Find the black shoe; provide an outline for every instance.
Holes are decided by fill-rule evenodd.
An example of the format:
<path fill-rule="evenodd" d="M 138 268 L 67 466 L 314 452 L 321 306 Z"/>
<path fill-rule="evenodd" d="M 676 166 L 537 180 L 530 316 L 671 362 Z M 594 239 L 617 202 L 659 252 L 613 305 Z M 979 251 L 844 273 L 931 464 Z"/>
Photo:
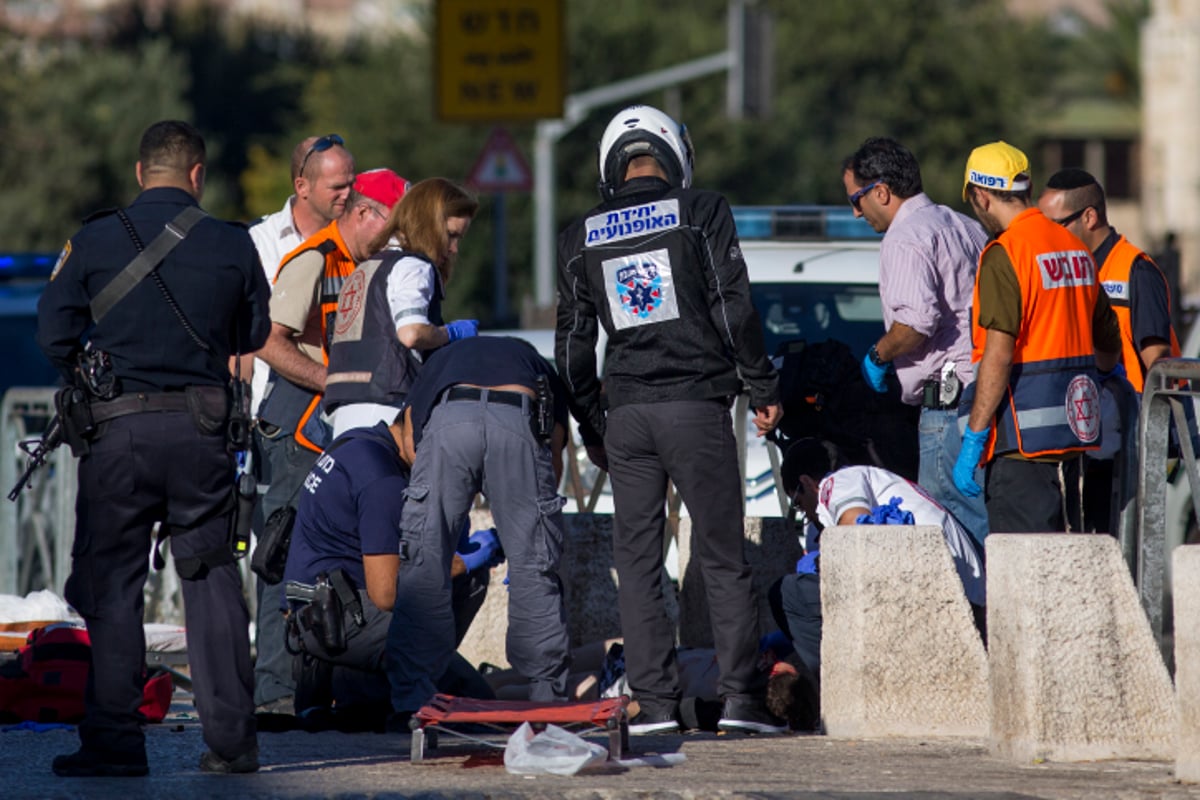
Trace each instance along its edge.
<path fill-rule="evenodd" d="M 698 697 L 686 697 L 681 700 L 679 708 L 679 718 L 681 726 L 684 730 L 696 730 L 714 732 L 719 731 L 718 724 L 722 714 L 723 706 L 720 701 L 708 700 Z"/>
<path fill-rule="evenodd" d="M 678 719 L 678 710 L 676 706 L 659 706 L 639 703 L 639 711 L 629 721 L 628 728 L 630 736 L 675 733 L 681 733 L 681 728 Z"/>
<path fill-rule="evenodd" d="M 779 734 L 787 731 L 788 727 L 785 721 L 776 717 L 767 710 L 764 699 L 760 697 L 740 697 L 732 696 L 725 699 L 723 712 L 717 726 L 721 731 L 766 734 Z"/>
<path fill-rule="evenodd" d="M 227 760 L 210 750 L 205 752 L 200 760 L 199 767 L 202 772 L 217 774 L 245 774 L 259 771 L 258 748 L 254 747 L 250 751 L 243 753 L 231 760 Z"/>
<path fill-rule="evenodd" d="M 59 777 L 137 777 L 146 776 L 149 771 L 144 754 L 140 758 L 125 756 L 103 755 L 81 749 L 75 753 L 55 757 L 52 763 L 53 772 Z"/>

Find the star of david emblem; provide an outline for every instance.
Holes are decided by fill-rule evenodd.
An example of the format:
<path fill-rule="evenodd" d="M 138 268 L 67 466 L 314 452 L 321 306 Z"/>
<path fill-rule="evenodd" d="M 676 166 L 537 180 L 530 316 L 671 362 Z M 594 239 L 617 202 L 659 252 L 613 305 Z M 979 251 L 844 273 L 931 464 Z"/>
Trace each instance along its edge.
<path fill-rule="evenodd" d="M 619 270 L 616 277 L 616 282 L 622 308 L 633 316 L 644 319 L 660 305 L 662 294 L 662 281 L 656 265 L 649 262 L 644 262 L 638 265 L 632 266 Z"/>

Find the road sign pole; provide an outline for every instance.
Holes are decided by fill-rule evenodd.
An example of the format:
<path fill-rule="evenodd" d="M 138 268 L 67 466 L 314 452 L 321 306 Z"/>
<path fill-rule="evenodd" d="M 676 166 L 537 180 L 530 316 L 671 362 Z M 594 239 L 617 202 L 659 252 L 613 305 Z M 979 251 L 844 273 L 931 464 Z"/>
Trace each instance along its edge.
<path fill-rule="evenodd" d="M 506 194 L 502 192 L 493 194 L 494 258 L 494 291 L 493 314 L 494 325 L 507 327 L 509 314 L 508 305 L 508 287 Z"/>

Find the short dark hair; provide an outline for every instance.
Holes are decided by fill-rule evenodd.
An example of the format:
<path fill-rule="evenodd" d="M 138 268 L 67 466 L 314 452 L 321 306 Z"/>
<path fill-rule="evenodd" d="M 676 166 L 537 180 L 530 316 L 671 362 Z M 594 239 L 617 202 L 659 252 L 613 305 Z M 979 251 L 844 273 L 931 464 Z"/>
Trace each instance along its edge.
<path fill-rule="evenodd" d="M 795 672 L 783 671 L 772 674 L 767 683 L 766 705 L 771 713 L 787 721 L 791 729 L 801 731 L 810 731 L 820 729 L 820 695 L 819 682 L 801 660 L 794 653 L 784 659 L 795 668 Z"/>
<path fill-rule="evenodd" d="M 822 439 L 807 437 L 795 440 L 786 449 L 780 471 L 784 490 L 789 496 L 793 495 L 799 485 L 801 476 L 807 476 L 818 482 L 831 472 L 843 466 L 845 460 L 836 444 Z"/>
<path fill-rule="evenodd" d="M 1065 211 L 1072 213 L 1088 207 L 1094 208 L 1102 224 L 1107 224 L 1106 198 L 1103 188 L 1099 182 L 1091 173 L 1079 168 L 1064 168 L 1051 175 L 1046 185 L 1047 189 L 1065 191 L 1067 199 Z"/>
<path fill-rule="evenodd" d="M 859 148 L 843 161 L 843 171 L 851 170 L 857 183 L 865 186 L 876 180 L 886 184 L 893 193 L 904 199 L 917 195 L 923 191 L 919 165 L 914 155 L 895 139 L 888 137 L 873 137 L 866 139 Z"/>
<path fill-rule="evenodd" d="M 165 120 L 153 124 L 145 131 L 140 141 L 138 157 L 144 171 L 168 171 L 186 173 L 197 164 L 205 164 L 206 148 L 204 140 L 199 131 L 187 122 L 175 120 Z"/>

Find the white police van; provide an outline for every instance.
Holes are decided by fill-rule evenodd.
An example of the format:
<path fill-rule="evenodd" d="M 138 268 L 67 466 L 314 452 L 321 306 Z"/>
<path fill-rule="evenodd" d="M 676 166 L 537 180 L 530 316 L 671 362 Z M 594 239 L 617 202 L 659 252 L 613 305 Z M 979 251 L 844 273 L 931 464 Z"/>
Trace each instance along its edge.
<path fill-rule="evenodd" d="M 882 307 L 878 289 L 879 235 L 848 207 L 785 206 L 781 207 L 735 207 L 733 211 L 751 283 L 752 298 L 762 321 L 768 355 L 776 353 L 782 344 L 803 338 L 811 344 L 833 338 L 847 343 L 855 354 L 862 354 L 883 334 Z M 737 405 L 739 431 L 744 431 L 744 464 L 746 513 L 751 516 L 784 516 L 787 503 L 777 490 L 771 448 L 767 441 L 756 437 L 743 397 Z M 565 476 L 561 492 L 568 497 L 567 512 L 585 510 L 599 474 L 587 459 L 582 447 L 575 447 L 580 486 L 574 486 L 570 475 Z M 553 360 L 553 330 L 494 331 L 527 339 L 546 357 Z M 591 510 L 612 513 L 611 495 L 605 480 Z M 577 493 L 586 499 L 577 503 Z"/>
<path fill-rule="evenodd" d="M 878 289 L 880 236 L 848 207 L 786 206 L 778 207 L 737 207 L 733 209 L 751 284 L 752 298 L 762 321 L 768 354 L 777 354 L 782 345 L 802 338 L 812 345 L 832 338 L 846 343 L 854 354 L 861 357 L 884 332 L 881 300 Z M 748 417 L 745 421 L 745 453 L 746 513 L 750 516 L 783 516 L 786 512 L 786 500 L 776 488 L 772 447 L 765 439 L 757 438 Z M 744 397 L 736 408 L 746 406 Z"/>

